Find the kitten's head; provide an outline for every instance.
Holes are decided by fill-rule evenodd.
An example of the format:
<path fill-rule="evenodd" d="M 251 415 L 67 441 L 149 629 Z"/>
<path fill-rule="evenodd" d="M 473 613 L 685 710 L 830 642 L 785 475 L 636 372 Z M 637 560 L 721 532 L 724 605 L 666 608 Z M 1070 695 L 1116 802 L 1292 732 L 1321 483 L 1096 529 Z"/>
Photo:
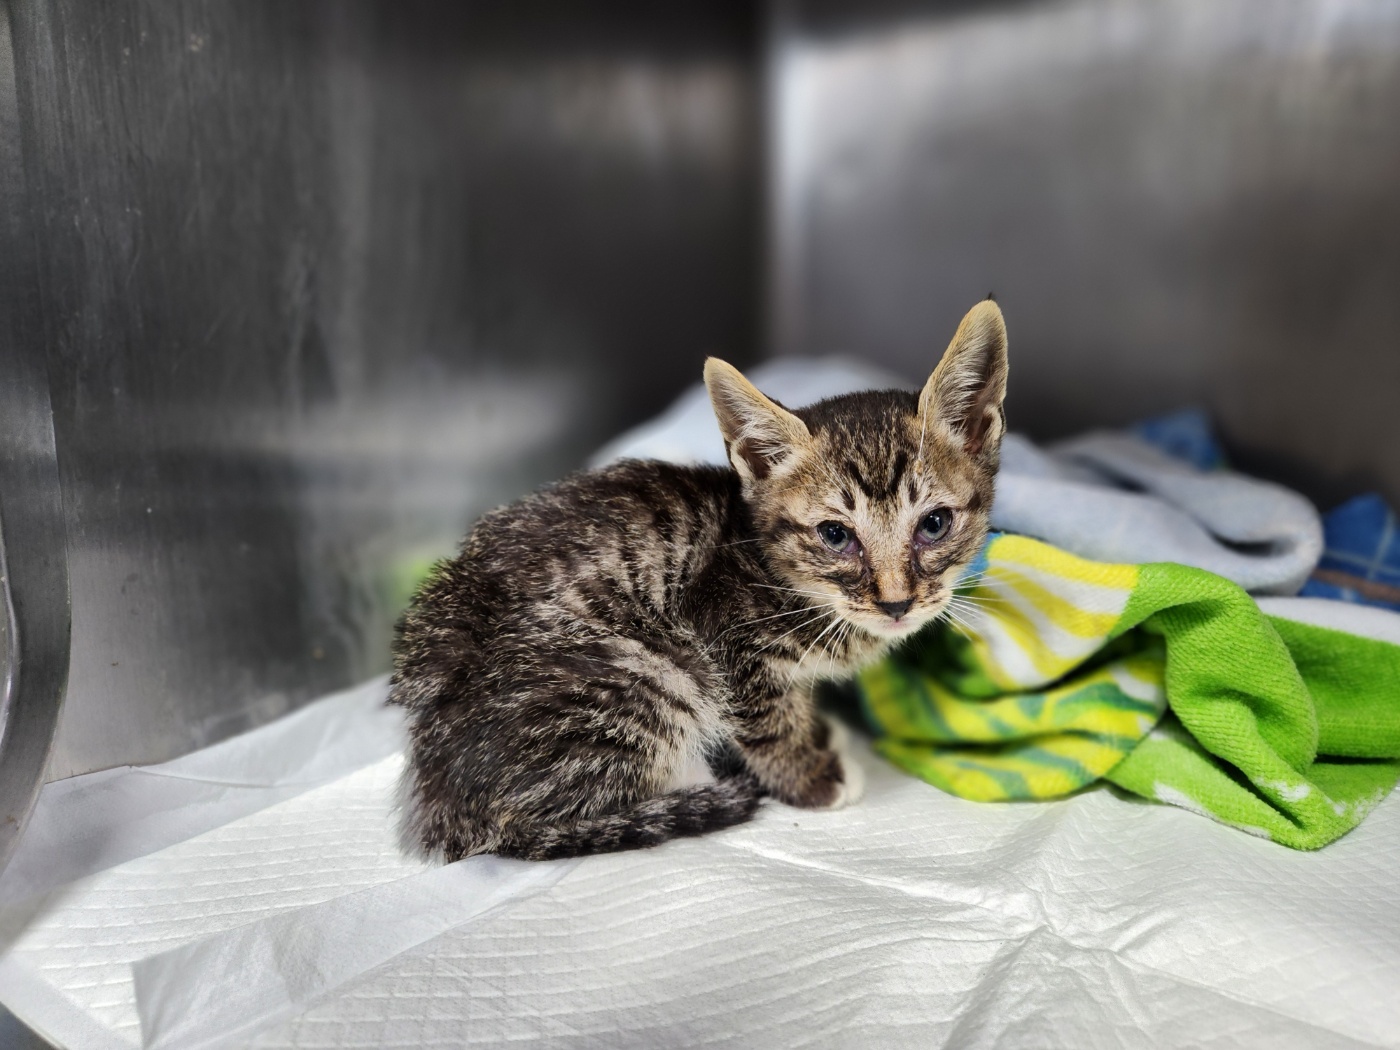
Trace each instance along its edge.
<path fill-rule="evenodd" d="M 969 311 L 922 392 L 881 391 L 844 395 L 793 412 L 764 396 L 733 367 L 714 358 L 706 362 L 705 379 L 733 467 L 738 473 L 768 561 L 789 586 L 818 603 L 829 602 L 839 615 L 877 636 L 893 638 L 911 634 L 942 611 L 966 566 L 974 559 L 986 538 L 1004 419 L 1002 407 L 1007 377 L 1006 334 L 1000 309 L 989 298 Z"/>

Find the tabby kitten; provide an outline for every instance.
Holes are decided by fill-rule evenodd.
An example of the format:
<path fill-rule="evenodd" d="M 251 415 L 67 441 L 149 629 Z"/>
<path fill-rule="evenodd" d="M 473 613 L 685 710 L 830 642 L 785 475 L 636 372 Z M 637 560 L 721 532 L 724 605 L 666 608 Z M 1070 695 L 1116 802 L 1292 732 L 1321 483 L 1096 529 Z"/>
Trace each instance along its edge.
<path fill-rule="evenodd" d="M 846 675 L 937 617 L 985 539 L 1004 420 L 1007 339 L 1000 310 L 990 299 L 969 311 L 922 393 L 868 392 L 836 397 L 793 412 L 764 396 L 730 365 L 710 358 L 704 376 L 733 469 L 632 460 L 577 475 L 481 518 L 456 557 L 438 564 L 399 623 L 390 701 L 408 708 L 411 745 L 405 787 L 405 841 L 446 861 L 486 852 L 536 860 L 650 846 L 745 821 L 765 794 L 799 807 L 836 808 L 859 797 L 860 769 L 833 746 L 831 729 L 814 711 L 812 687 L 821 677 Z"/>

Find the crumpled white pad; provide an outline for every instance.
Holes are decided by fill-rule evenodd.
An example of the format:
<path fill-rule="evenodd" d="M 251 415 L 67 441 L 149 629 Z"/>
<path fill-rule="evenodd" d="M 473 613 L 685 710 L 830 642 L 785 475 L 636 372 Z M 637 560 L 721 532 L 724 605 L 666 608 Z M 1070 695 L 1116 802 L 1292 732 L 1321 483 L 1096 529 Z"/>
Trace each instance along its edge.
<path fill-rule="evenodd" d="M 145 1044 L 154 1048 L 187 1048 L 225 1045 L 274 1021 L 294 1016 L 308 1004 L 388 960 L 478 916 L 557 882 L 577 863 L 573 861 L 536 864 L 487 856 L 427 871 L 296 910 L 280 912 L 145 959 L 134 964 L 137 1002 Z"/>
<path fill-rule="evenodd" d="M 7 947 L 3 960 L 16 972 L 26 971 L 58 989 L 74 1008 L 134 1044 L 139 1028 L 130 964 L 140 959 L 254 921 L 424 871 L 427 865 L 400 856 L 390 817 L 392 792 L 403 763 L 398 755 L 366 769 L 170 847 L 92 875 L 0 913 L 0 943 Z M 63 1032 L 64 1017 L 34 1016 L 32 1004 L 14 999 L 0 974 L 0 1000 L 25 1021 L 49 1031 Z"/>
<path fill-rule="evenodd" d="M 394 1047 L 500 1045 L 579 1047 L 1169 1047 L 1400 1047 L 1400 806 L 1392 796 L 1354 832 L 1317 854 L 1296 853 L 1174 809 L 1127 801 L 1100 789 L 1063 802 L 990 805 L 955 800 L 864 753 L 870 788 L 860 805 L 835 813 L 809 813 L 767 803 L 753 824 L 647 851 L 538 866 L 476 857 L 450 869 L 430 869 L 395 853 L 389 799 L 401 760 L 395 757 L 175 845 L 90 875 L 38 901 L 0 912 L 8 950 L 0 959 L 0 1002 L 63 1045 L 75 1047 Z M 367 733 L 382 733 L 381 711 L 363 709 Z"/>
<path fill-rule="evenodd" d="M 135 857 L 146 855 L 341 777 L 404 748 L 402 717 L 383 703 L 388 676 L 381 676 L 351 689 L 327 696 L 271 724 L 164 763 L 142 767 L 121 767 L 54 782 L 44 786 L 18 847 L 0 876 L 0 907 Z"/>
<path fill-rule="evenodd" d="M 551 889 L 489 914 L 398 958 L 251 1042 L 258 1048 L 355 1046 L 744 1047 L 1343 1047 L 1400 1045 L 1400 807 L 1387 802 L 1356 833 L 1319 854 L 1298 854 L 1167 807 L 1129 804 L 1102 790 L 1054 804 L 980 805 L 951 798 L 882 764 L 874 765 L 866 801 L 848 810 L 820 815 L 769 805 L 751 825 L 646 853 L 588 858 Z"/>
<path fill-rule="evenodd" d="M 1040 449 L 1014 432 L 1006 436 L 991 519 L 993 528 L 1030 535 L 1087 558 L 1122 563 L 1173 561 L 1213 571 L 1254 593 L 1293 594 L 1302 586 L 1322 553 L 1323 537 L 1319 513 L 1304 497 L 1278 485 L 1226 471 L 1205 473 L 1176 461 L 1129 434 L 1095 433 Z M 702 384 L 685 392 L 667 412 L 611 441 L 591 461 L 597 466 L 625 456 L 724 464 L 725 450 Z M 757 387 L 791 407 L 862 389 L 910 388 L 907 382 L 882 370 L 840 359 L 783 358 L 761 365 L 750 374 Z"/>

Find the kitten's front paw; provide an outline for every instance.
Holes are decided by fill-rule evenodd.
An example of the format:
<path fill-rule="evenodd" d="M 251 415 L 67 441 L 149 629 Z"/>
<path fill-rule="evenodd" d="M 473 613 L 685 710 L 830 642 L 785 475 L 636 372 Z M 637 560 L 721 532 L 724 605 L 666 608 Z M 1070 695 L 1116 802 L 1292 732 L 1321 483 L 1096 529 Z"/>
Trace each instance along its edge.
<path fill-rule="evenodd" d="M 862 767 L 844 750 L 823 749 L 819 754 L 819 771 L 808 782 L 805 788 L 792 797 L 784 797 L 782 793 L 775 792 L 781 800 L 803 808 L 830 810 L 840 809 L 855 803 L 864 795 L 865 779 Z"/>
<path fill-rule="evenodd" d="M 857 803 L 863 796 L 865 787 L 864 770 L 850 752 L 850 732 L 844 723 L 835 718 L 823 715 L 822 720 L 826 726 L 826 747 L 828 754 L 835 754 L 834 771 L 840 781 L 830 800 L 819 808 L 838 809 Z"/>
<path fill-rule="evenodd" d="M 863 768 L 846 750 L 836 751 L 841 774 L 841 782 L 835 798 L 827 808 L 838 809 L 855 804 L 863 797 L 865 789 L 865 778 Z"/>
<path fill-rule="evenodd" d="M 819 731 L 818 740 L 818 746 L 824 750 L 829 750 L 843 754 L 847 752 L 850 741 L 850 732 L 845 723 L 834 717 L 823 714 L 818 716 L 824 732 Z"/>

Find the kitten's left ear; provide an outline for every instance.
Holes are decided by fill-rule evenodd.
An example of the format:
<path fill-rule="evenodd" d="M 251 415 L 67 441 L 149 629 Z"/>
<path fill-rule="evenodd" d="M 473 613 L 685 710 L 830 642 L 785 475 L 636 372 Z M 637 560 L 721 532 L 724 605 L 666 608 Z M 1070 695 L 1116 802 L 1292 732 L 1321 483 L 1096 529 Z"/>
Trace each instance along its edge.
<path fill-rule="evenodd" d="M 919 406 L 924 426 L 961 445 L 970 456 L 997 452 L 1005 426 L 1002 404 L 1005 396 L 1008 370 L 1006 329 L 1000 309 L 993 300 L 989 299 L 975 305 L 964 317 L 938 365 L 921 393 Z"/>
<path fill-rule="evenodd" d="M 704 378 L 732 465 L 747 480 L 764 478 L 793 452 L 810 441 L 810 433 L 802 420 L 761 393 L 736 368 L 717 358 L 708 358 L 705 364 Z"/>

